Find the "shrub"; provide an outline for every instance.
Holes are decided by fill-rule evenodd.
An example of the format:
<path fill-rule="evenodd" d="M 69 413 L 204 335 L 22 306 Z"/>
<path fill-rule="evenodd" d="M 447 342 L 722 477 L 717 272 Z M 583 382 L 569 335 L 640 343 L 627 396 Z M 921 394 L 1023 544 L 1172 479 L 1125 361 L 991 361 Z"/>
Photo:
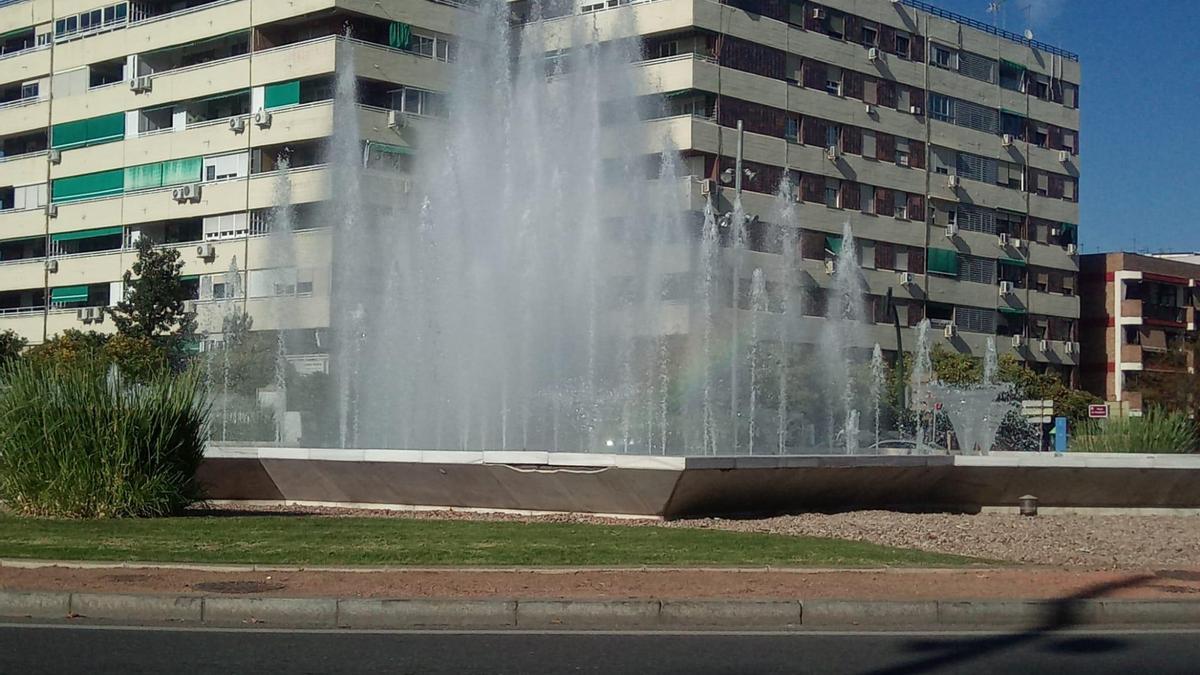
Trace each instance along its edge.
<path fill-rule="evenodd" d="M 49 363 L 19 360 L 0 370 L 0 495 L 16 511 L 31 515 L 65 517 L 118 517 L 167 515 L 178 511 L 200 497 L 194 474 L 201 460 L 207 432 L 208 409 L 197 373 L 156 373 L 143 384 L 130 384 L 115 371 L 107 372 L 101 362 Z"/>
<path fill-rule="evenodd" d="M 1089 421 L 1082 424 L 1072 443 L 1072 449 L 1084 452 L 1123 453 L 1143 452 L 1164 453 L 1189 453 L 1195 450 L 1198 439 L 1195 423 L 1183 412 L 1168 412 L 1160 408 L 1150 408 L 1142 417 L 1119 417 L 1101 421 Z"/>

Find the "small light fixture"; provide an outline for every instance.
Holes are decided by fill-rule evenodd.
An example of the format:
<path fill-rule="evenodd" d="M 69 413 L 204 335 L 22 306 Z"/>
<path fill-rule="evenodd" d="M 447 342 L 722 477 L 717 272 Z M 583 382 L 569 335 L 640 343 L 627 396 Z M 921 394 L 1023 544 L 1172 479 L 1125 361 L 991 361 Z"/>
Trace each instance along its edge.
<path fill-rule="evenodd" d="M 734 170 L 731 168 L 726 168 L 720 175 L 720 179 L 722 183 L 727 185 L 733 182 L 734 176 Z"/>
<path fill-rule="evenodd" d="M 1025 495 L 1019 498 L 1019 509 L 1021 515 L 1032 517 L 1037 515 L 1038 511 L 1038 498 L 1032 495 Z"/>

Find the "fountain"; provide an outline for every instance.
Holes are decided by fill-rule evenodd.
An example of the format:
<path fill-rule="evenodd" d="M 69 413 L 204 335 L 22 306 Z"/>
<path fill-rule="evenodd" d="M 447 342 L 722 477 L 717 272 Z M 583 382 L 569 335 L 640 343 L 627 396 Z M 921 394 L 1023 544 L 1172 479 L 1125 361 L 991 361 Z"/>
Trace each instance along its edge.
<path fill-rule="evenodd" d="M 979 384 L 955 386 L 931 383 L 930 390 L 932 397 L 941 404 L 941 410 L 947 417 L 954 430 L 961 452 L 968 454 L 988 454 L 995 442 L 996 435 L 1004 419 L 1014 407 L 1014 402 L 1001 399 L 1012 390 L 1012 384 L 996 382 L 998 368 L 994 337 L 989 336 L 986 343 L 982 380 Z"/>

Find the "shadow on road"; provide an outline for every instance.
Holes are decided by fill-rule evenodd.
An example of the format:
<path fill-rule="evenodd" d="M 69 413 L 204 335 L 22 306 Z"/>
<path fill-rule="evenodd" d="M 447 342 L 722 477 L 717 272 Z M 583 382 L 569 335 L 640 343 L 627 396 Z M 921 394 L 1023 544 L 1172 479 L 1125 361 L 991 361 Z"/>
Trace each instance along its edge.
<path fill-rule="evenodd" d="M 1036 625 L 1016 633 L 946 641 L 916 640 L 907 645 L 911 651 L 931 653 L 914 661 L 871 671 L 871 675 L 903 675 L 932 672 L 946 668 L 960 669 L 971 662 L 1002 651 L 1029 645 L 1040 640 L 1055 640 L 1044 645 L 1045 650 L 1068 654 L 1090 654 L 1118 650 L 1125 646 L 1124 641 L 1108 638 L 1056 636 L 1056 632 L 1081 625 L 1079 617 L 1083 601 L 1101 598 L 1121 589 L 1142 586 L 1157 578 L 1153 575 L 1134 575 L 1121 579 L 1091 586 L 1071 595 L 1054 600 L 1045 619 Z"/>

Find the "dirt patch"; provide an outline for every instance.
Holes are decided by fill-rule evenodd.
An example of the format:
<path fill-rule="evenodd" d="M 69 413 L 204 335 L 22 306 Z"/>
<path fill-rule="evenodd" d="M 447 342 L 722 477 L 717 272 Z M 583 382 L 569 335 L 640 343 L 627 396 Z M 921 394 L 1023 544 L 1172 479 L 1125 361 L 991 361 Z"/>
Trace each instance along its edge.
<path fill-rule="evenodd" d="M 609 571 L 535 571 L 409 570 L 366 572 L 322 571 L 274 572 L 218 572 L 156 568 L 139 571 L 136 581 L 126 578 L 116 581 L 111 570 L 51 567 L 34 569 L 0 567 L 0 590 L 65 590 L 95 592 L 200 594 L 230 592 L 218 589 L 238 589 L 240 595 L 265 596 L 397 598 L 703 598 L 726 599 L 750 598 L 841 599 L 1042 599 L 1068 597 L 1171 598 L 1200 593 L 1200 581 L 1165 581 L 1150 572 L 1082 572 L 1071 570 L 1035 568 L 999 570 L 774 571 L 670 570 Z"/>

